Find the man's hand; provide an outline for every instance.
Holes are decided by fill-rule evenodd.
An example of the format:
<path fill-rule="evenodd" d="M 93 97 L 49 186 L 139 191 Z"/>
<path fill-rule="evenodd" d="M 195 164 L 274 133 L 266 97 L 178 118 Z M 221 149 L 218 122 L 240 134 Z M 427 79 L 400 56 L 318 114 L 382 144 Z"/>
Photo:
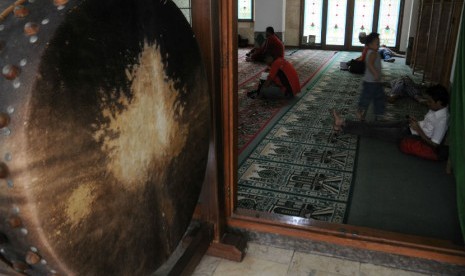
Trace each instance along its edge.
<path fill-rule="evenodd" d="M 418 133 L 422 130 L 421 129 L 417 121 L 413 121 L 411 122 L 410 123 L 410 128 Z"/>
<path fill-rule="evenodd" d="M 417 120 L 414 116 L 409 115 L 409 125 L 411 129 L 417 132 L 419 132 L 421 128 L 420 127 Z"/>
<path fill-rule="evenodd" d="M 436 147 L 439 145 L 435 143 L 424 133 L 424 132 L 422 128 L 420 126 L 417 120 L 414 116 L 409 116 L 409 125 L 411 129 L 418 133 L 419 136 L 428 144 L 434 147 Z"/>

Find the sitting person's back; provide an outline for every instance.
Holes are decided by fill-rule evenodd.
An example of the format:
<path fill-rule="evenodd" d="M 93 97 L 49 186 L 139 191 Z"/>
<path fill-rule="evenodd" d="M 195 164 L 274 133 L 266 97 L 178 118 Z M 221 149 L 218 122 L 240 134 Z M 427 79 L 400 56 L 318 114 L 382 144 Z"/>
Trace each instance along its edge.
<path fill-rule="evenodd" d="M 364 45 L 361 56 L 355 59 L 358 61 L 364 62 L 369 48 L 366 44 L 366 33 L 364 32 L 360 32 L 359 35 L 359 39 L 360 43 Z"/>
<path fill-rule="evenodd" d="M 365 46 L 364 46 L 361 56 L 356 59 L 358 61 L 364 62 L 369 49 L 369 47 Z"/>
<path fill-rule="evenodd" d="M 284 58 L 284 46 L 280 39 L 278 38 L 276 34 L 273 33 L 273 34 L 268 37 L 266 42 L 264 43 L 267 43 L 265 51 L 265 55 L 269 55 L 270 56 L 274 59 L 280 58 Z"/>
<path fill-rule="evenodd" d="M 365 58 L 366 58 L 369 47 L 365 45 L 362 52 L 361 56 L 346 63 L 349 68 L 349 71 L 352 73 L 359 74 L 363 74 L 365 70 Z M 359 37 L 360 43 L 365 44 L 366 42 L 366 33 L 362 31 L 359 35 Z"/>
<path fill-rule="evenodd" d="M 290 98 L 294 96 L 300 92 L 300 86 L 299 79 L 297 73 L 292 64 L 283 58 L 280 57 L 274 60 L 271 56 L 267 56 L 266 61 L 269 67 L 269 71 L 265 81 L 260 83 L 257 90 L 249 92 L 248 96 L 252 98 L 258 97 L 268 99 L 279 99 Z"/>
<path fill-rule="evenodd" d="M 281 89 L 285 96 L 290 97 L 294 96 L 300 92 L 300 86 L 299 79 L 297 73 L 295 69 L 290 62 L 281 57 L 278 57 L 272 62 L 268 78 L 273 79 L 278 85 Z"/>

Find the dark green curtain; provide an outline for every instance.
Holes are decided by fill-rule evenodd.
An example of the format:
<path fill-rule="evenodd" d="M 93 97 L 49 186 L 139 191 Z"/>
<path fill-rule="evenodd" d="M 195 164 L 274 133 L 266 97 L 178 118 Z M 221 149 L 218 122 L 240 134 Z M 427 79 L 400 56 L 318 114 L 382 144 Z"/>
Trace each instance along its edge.
<path fill-rule="evenodd" d="M 455 73 L 453 81 L 452 94 L 450 109 L 451 113 L 450 136 L 450 154 L 457 185 L 457 201 L 459 218 L 464 239 L 465 241 L 465 23 L 464 16 L 462 16 L 461 29 L 459 36 L 459 42 L 456 62 Z"/>

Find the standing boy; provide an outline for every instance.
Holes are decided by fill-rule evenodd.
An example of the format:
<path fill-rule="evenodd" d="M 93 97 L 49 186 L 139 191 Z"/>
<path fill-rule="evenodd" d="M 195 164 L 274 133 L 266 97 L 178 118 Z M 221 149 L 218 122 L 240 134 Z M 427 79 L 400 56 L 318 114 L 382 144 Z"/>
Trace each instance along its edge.
<path fill-rule="evenodd" d="M 381 78 L 381 60 L 378 51 L 380 42 L 378 33 L 370 33 L 366 38 L 366 45 L 368 48 L 367 55 L 365 61 L 365 72 L 363 80 L 363 86 L 358 105 L 357 116 L 361 121 L 365 119 L 366 112 L 371 102 L 374 104 L 374 112 L 377 120 L 384 115 L 385 109 L 385 98 Z"/>

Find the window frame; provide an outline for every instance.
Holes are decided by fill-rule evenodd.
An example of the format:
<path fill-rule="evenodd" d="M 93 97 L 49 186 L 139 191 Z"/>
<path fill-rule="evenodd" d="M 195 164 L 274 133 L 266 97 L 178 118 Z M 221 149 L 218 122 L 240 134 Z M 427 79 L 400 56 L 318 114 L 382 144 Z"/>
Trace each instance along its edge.
<path fill-rule="evenodd" d="M 299 47 L 306 48 L 315 48 L 327 50 L 346 50 L 351 51 L 355 50 L 357 51 L 362 49 L 364 47 L 360 46 L 352 45 L 353 25 L 353 18 L 355 10 L 355 0 L 348 0 L 347 9 L 347 13 L 346 34 L 345 42 L 343 46 L 330 45 L 326 44 L 327 26 L 328 0 L 324 0 L 323 7 L 322 38 L 322 43 L 311 46 L 302 43 L 302 39 L 300 38 Z M 396 43 L 394 47 L 388 47 L 399 52 L 402 26 L 403 22 L 402 21 L 404 14 L 405 0 L 400 0 L 399 15 L 397 23 L 397 28 L 398 30 L 396 38 Z M 381 0 L 375 0 L 374 14 L 372 30 L 378 30 L 379 17 L 380 5 Z M 301 0 L 300 25 L 300 37 L 302 38 L 304 30 L 305 4 L 305 0 Z M 347 27 L 350 23 L 350 28 Z"/>
<path fill-rule="evenodd" d="M 237 14 L 238 22 L 254 22 L 254 0 L 248 0 L 250 4 L 251 12 L 251 17 L 249 18 L 239 18 L 239 9 L 241 0 L 237 0 L 238 10 Z"/>
<path fill-rule="evenodd" d="M 389 45 L 386 47 L 398 49 L 400 44 L 400 40 L 402 31 L 402 21 L 405 2 L 404 0 L 399 0 L 399 7 L 398 11 L 397 26 L 395 46 Z M 378 13 L 377 32 L 381 34 L 380 25 L 381 15 L 381 2 L 384 0 L 378 0 Z"/>

